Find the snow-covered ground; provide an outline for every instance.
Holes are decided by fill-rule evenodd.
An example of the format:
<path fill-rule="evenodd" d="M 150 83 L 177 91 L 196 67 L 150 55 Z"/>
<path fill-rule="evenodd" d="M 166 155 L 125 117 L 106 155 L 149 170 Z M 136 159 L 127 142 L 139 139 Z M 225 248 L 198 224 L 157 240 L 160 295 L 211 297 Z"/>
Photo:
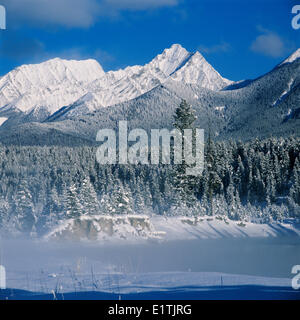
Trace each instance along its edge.
<path fill-rule="evenodd" d="M 150 298 L 165 299 L 169 296 L 176 298 L 190 299 L 199 297 L 205 298 L 207 297 L 214 298 L 230 299 L 235 296 L 238 291 L 243 292 L 243 298 L 259 298 L 254 294 L 261 295 L 266 298 L 276 298 L 279 293 L 282 298 L 300 298 L 300 293 L 291 288 L 291 280 L 283 278 L 272 278 L 204 272 L 200 273 L 186 272 L 175 272 L 135 274 L 123 274 L 119 273 L 109 274 L 78 274 L 70 272 L 69 278 L 65 279 L 62 274 L 52 274 L 47 277 L 41 277 L 36 283 L 34 292 L 23 293 L 24 297 L 45 294 L 49 294 L 48 299 L 68 299 L 67 295 L 74 295 L 78 299 L 86 299 L 89 293 L 91 299 L 97 299 L 97 293 L 112 299 L 127 299 L 131 296 L 139 299 Z M 13 299 L 20 294 L 16 289 L 6 291 L 6 298 Z"/>
<path fill-rule="evenodd" d="M 258 238 L 275 237 L 292 235 L 296 236 L 300 236 L 300 223 L 291 220 L 283 223 L 278 223 L 262 224 L 229 220 L 221 216 L 213 217 L 206 216 L 197 218 L 187 217 L 173 217 L 169 218 L 159 217 L 154 217 L 151 221 L 155 229 L 164 235 L 164 239 L 168 240 L 189 239 L 210 239 L 233 238 L 257 237 Z"/>
<path fill-rule="evenodd" d="M 65 221 L 55 228 L 45 236 L 45 240 L 85 240 L 114 242 L 127 241 L 160 240 L 164 241 L 175 240 L 200 239 L 235 238 L 243 238 L 247 237 L 261 238 L 285 236 L 300 236 L 300 223 L 292 220 L 287 221 L 283 223 L 277 223 L 263 224 L 228 220 L 226 217 L 220 216 L 208 217 L 210 216 L 194 217 L 170 217 L 138 215 L 112 216 L 100 216 L 83 216 L 77 219 L 70 219 Z"/>

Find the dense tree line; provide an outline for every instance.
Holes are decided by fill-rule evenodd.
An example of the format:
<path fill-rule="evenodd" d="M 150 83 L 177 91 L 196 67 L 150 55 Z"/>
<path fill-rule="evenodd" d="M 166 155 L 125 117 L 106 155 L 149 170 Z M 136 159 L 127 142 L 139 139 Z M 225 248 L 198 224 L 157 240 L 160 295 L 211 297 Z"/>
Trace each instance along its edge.
<path fill-rule="evenodd" d="M 193 189 L 183 196 L 179 186 L 174 184 L 175 167 L 168 165 L 153 166 L 139 165 L 99 165 L 96 160 L 96 148 L 90 147 L 63 148 L 59 147 L 34 147 L 0 146 L 0 223 L 5 231 L 19 231 L 35 234 L 43 233 L 63 219 L 77 217 L 84 215 L 140 213 L 167 215 L 224 215 L 231 219 L 241 220 L 246 219 L 260 221 L 280 220 L 290 217 L 300 217 L 300 138 L 273 138 L 261 141 L 257 140 L 246 143 L 232 141 L 226 142 L 212 142 L 206 143 L 206 160 L 203 174 L 193 179 Z"/>

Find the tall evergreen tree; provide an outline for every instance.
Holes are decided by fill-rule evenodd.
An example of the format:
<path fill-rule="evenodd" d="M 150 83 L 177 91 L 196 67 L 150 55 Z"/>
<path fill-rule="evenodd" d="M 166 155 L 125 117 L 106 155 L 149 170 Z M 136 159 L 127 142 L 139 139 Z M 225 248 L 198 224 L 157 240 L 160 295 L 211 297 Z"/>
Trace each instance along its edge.
<path fill-rule="evenodd" d="M 197 181 L 196 177 L 186 174 L 186 169 L 190 166 L 187 162 L 185 158 L 186 149 L 189 145 L 191 152 L 195 147 L 195 122 L 197 118 L 195 112 L 189 104 L 183 99 L 181 103 L 175 112 L 174 119 L 173 127 L 181 132 L 183 138 L 182 151 L 182 164 L 174 164 L 175 171 L 174 178 L 174 185 L 179 195 L 179 198 L 174 199 L 175 206 L 181 206 L 183 201 L 189 208 L 193 206 L 196 200 L 195 189 Z M 193 129 L 193 137 L 192 142 L 188 141 L 184 135 L 184 129 Z"/>

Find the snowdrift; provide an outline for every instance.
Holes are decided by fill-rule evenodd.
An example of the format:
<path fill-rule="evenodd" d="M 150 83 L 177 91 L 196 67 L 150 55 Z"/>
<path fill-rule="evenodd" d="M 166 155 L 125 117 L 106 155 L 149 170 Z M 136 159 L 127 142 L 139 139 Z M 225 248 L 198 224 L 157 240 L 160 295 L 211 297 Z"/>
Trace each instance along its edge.
<path fill-rule="evenodd" d="M 170 217 L 154 216 L 150 217 L 145 215 L 103 216 L 83 216 L 79 218 L 66 220 L 45 236 L 45 240 L 89 240 L 93 241 L 134 240 L 173 240 L 196 239 L 205 239 L 259 237 L 265 238 L 267 237 L 290 236 L 300 236 L 300 224 L 292 220 L 281 223 L 259 224 L 255 223 L 229 220 L 224 217 L 220 216 L 211 217 L 207 216 L 197 217 Z"/>

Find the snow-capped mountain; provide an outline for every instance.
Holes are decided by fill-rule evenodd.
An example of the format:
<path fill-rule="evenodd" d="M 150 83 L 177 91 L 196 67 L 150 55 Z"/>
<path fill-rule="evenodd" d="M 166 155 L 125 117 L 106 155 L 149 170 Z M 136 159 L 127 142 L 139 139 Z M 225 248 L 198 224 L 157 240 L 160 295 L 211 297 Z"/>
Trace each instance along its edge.
<path fill-rule="evenodd" d="M 298 50 L 283 62 L 266 74 L 256 79 L 233 83 L 221 77 L 205 60 L 200 53 L 190 53 L 179 45 L 173 45 L 144 66 L 135 66 L 120 70 L 105 73 L 95 60 L 79 61 L 51 60 L 43 64 L 20 67 L 0 79 L 0 143 L 34 145 L 94 145 L 97 131 L 102 127 L 115 128 L 117 121 L 127 119 L 131 127 L 149 129 L 155 127 L 172 128 L 174 110 L 184 98 L 195 110 L 198 116 L 197 127 L 207 130 L 210 122 L 217 139 L 240 139 L 244 140 L 260 137 L 299 135 L 300 95 L 300 50 Z"/>
<path fill-rule="evenodd" d="M 222 78 L 204 58 L 199 52 L 191 53 L 176 43 L 171 48 L 166 49 L 149 63 L 143 66 L 133 66 L 120 70 L 105 73 L 99 63 L 94 60 L 77 61 L 73 60 L 69 61 L 56 58 L 40 64 L 22 66 L 12 71 L 0 79 L 0 108 L 6 112 L 12 108 L 28 114 L 44 117 L 47 113 L 51 115 L 63 107 L 67 106 L 78 109 L 80 114 L 133 99 L 147 92 L 166 80 L 170 77 L 175 80 L 195 84 L 213 90 L 219 90 L 230 84 L 229 80 Z"/>
<path fill-rule="evenodd" d="M 188 84 L 196 84 L 204 88 L 217 91 L 231 84 L 232 82 L 222 77 L 205 59 L 199 52 L 194 53 L 190 53 L 179 45 L 173 45 L 170 49 L 166 49 L 163 53 L 154 58 L 150 63 L 143 66 L 138 66 L 128 67 L 123 70 L 109 72 L 102 78 L 94 82 L 90 92 L 71 105 L 69 106 L 72 116 L 85 114 L 86 112 L 95 111 L 101 106 L 106 107 L 127 101 L 135 98 L 147 92 L 160 84 L 162 84 L 170 78 Z"/>
<path fill-rule="evenodd" d="M 5 107 L 6 110 L 10 108 L 16 108 L 23 112 L 29 112 L 34 109 L 38 109 L 42 107 L 46 108 L 50 114 L 54 112 L 59 108 L 70 103 L 79 98 L 87 92 L 90 83 L 99 78 L 103 77 L 105 73 L 97 61 L 93 60 L 77 61 L 73 60 L 69 61 L 56 58 L 40 64 L 26 65 L 19 67 L 5 75 L 0 80 L 0 107 Z"/>

